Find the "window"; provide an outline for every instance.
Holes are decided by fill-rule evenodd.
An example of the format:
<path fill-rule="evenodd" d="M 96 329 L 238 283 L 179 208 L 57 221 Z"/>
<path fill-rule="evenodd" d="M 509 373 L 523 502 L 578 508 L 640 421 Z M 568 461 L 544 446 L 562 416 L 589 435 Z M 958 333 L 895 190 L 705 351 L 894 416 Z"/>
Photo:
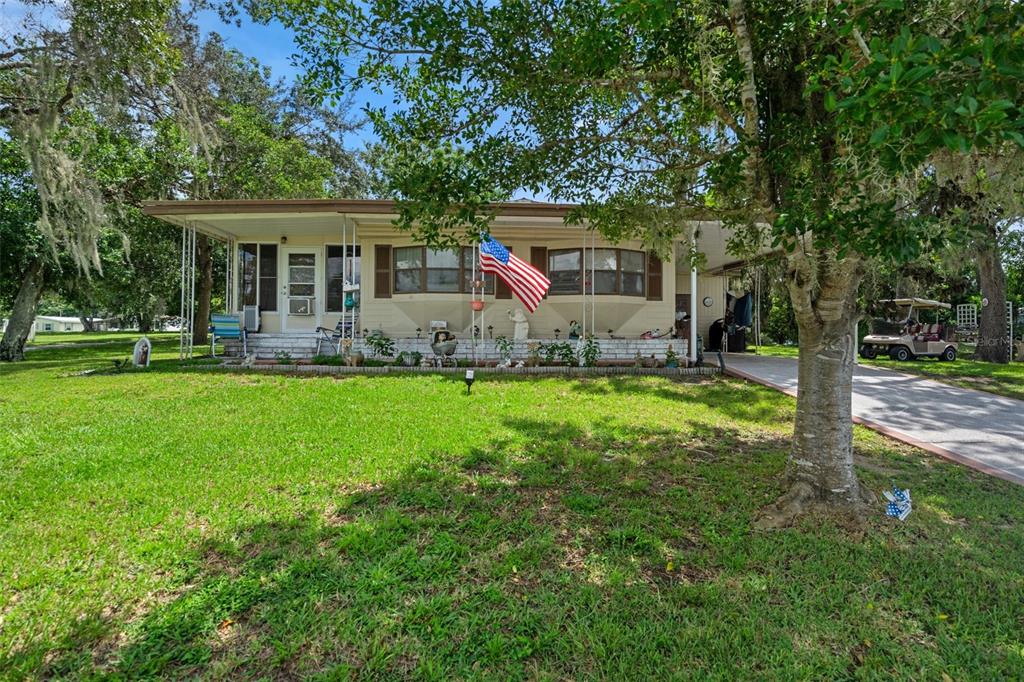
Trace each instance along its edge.
<path fill-rule="evenodd" d="M 427 275 L 426 292 L 458 292 L 460 287 L 460 264 L 459 253 L 454 250 L 440 250 L 426 249 L 426 271 Z"/>
<path fill-rule="evenodd" d="M 580 249 L 571 249 L 567 250 L 549 250 L 549 259 L 548 278 L 552 282 L 548 293 L 552 295 L 563 294 L 578 294 L 582 292 L 582 281 Z"/>
<path fill-rule="evenodd" d="M 261 311 L 277 311 L 277 244 L 266 244 L 244 243 L 238 245 L 239 261 L 239 300 L 242 305 L 258 305 Z"/>
<path fill-rule="evenodd" d="M 313 297 L 315 293 L 315 270 L 316 256 L 311 253 L 289 253 L 288 258 L 288 287 L 287 292 L 289 297 Z"/>
<path fill-rule="evenodd" d="M 352 297 L 355 309 L 359 308 L 360 291 L 359 287 L 361 280 L 360 272 L 361 264 L 360 245 L 351 246 L 330 245 L 326 246 L 326 312 L 345 312 L 345 282 L 356 287 L 348 292 Z"/>
<path fill-rule="evenodd" d="M 645 254 L 640 251 L 620 250 L 620 269 L 621 277 L 619 290 L 622 295 L 645 296 Z"/>
<path fill-rule="evenodd" d="M 618 251 L 614 249 L 593 249 L 585 251 L 585 277 L 588 284 L 587 288 L 589 293 L 600 294 L 618 294 Z M 589 284 L 593 277 L 593 288 L 591 289 Z"/>
<path fill-rule="evenodd" d="M 404 247 L 393 249 L 394 269 L 394 292 L 399 293 L 406 293 L 419 292 L 423 290 L 423 271 L 424 249 L 420 247 Z"/>
<path fill-rule="evenodd" d="M 44 331 L 53 331 L 54 327 L 52 323 L 44 323 Z"/>
<path fill-rule="evenodd" d="M 587 293 L 590 293 L 590 281 L 593 276 L 593 293 L 597 295 L 612 295 L 645 296 L 646 256 L 643 251 L 604 248 L 600 249 L 573 249 L 549 251 L 549 269 L 548 276 L 552 283 L 549 294 L 583 294 L 584 275 L 587 283 Z"/>
<path fill-rule="evenodd" d="M 399 293 L 470 293 L 472 289 L 473 264 L 475 255 L 475 248 L 463 247 L 461 251 L 453 249 L 437 250 L 418 246 L 416 247 L 397 247 L 392 250 L 394 292 Z M 486 293 L 493 294 L 495 284 L 493 275 L 486 275 L 484 279 Z"/>
<path fill-rule="evenodd" d="M 257 305 L 257 252 L 258 246 L 254 244 L 240 244 L 238 249 L 239 257 L 239 301 L 244 305 Z"/>

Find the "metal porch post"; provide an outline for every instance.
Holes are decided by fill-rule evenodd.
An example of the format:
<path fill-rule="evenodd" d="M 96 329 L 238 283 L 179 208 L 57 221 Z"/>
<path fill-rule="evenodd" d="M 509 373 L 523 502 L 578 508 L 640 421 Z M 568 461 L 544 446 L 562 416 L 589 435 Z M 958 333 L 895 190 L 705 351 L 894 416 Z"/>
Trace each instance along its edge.
<path fill-rule="evenodd" d="M 695 365 L 698 357 L 697 340 L 698 324 L 697 326 L 698 308 L 697 290 L 698 288 L 698 275 L 695 263 L 691 261 L 690 278 L 690 315 L 688 351 L 689 361 L 691 365 Z M 696 227 L 691 225 L 691 234 L 690 238 L 691 246 L 691 255 L 696 252 Z"/>
<path fill-rule="evenodd" d="M 186 321 L 185 300 L 186 300 L 185 291 L 187 282 L 186 277 L 187 229 L 185 225 L 182 225 L 181 257 L 180 280 L 180 302 L 179 333 L 179 359 L 184 359 L 185 355 L 185 335 Z"/>

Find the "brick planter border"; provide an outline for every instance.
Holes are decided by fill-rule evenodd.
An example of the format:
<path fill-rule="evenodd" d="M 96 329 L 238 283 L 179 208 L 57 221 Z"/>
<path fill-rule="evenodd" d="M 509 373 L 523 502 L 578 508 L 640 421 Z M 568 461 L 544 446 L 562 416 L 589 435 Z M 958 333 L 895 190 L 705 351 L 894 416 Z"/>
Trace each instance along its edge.
<path fill-rule="evenodd" d="M 577 377 L 600 376 L 660 376 L 673 377 L 696 376 L 713 376 L 721 374 L 719 368 L 711 366 L 685 368 L 577 367 L 556 366 L 511 368 L 495 367 L 402 367 L 394 366 L 372 367 L 357 367 L 322 365 L 256 365 L 249 367 L 238 365 L 193 365 L 188 368 L 205 371 L 245 372 L 290 375 L 385 375 L 418 374 L 463 375 L 468 368 L 474 370 L 476 376 L 562 376 Z"/>

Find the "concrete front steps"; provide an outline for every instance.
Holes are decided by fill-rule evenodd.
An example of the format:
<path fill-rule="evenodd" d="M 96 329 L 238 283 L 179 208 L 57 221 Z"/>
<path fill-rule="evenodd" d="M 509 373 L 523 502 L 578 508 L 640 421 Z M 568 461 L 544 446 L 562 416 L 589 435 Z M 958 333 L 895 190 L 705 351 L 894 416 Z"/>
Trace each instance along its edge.
<path fill-rule="evenodd" d="M 597 339 L 601 351 L 600 360 L 607 361 L 633 360 L 639 354 L 646 359 L 652 356 L 663 363 L 669 344 L 681 360 L 688 354 L 687 343 L 684 339 L 666 338 L 657 339 Z M 276 359 L 279 353 L 287 353 L 294 360 L 308 360 L 316 354 L 317 336 L 312 334 L 268 334 L 249 334 L 247 341 L 248 353 L 255 353 L 258 360 Z M 460 339 L 454 357 L 458 359 L 485 361 L 499 361 L 501 357 L 496 342 L 490 339 L 478 341 L 475 350 L 469 340 Z M 414 338 L 395 338 L 395 355 L 401 352 L 409 353 L 418 352 L 425 357 L 432 358 L 433 353 L 426 337 L 418 339 Z M 578 341 L 562 339 L 539 339 L 514 343 L 512 357 L 514 361 L 526 360 L 529 344 L 536 343 L 547 345 L 554 343 L 568 343 L 575 348 Z M 241 342 L 225 341 L 225 351 L 227 355 L 238 356 L 242 355 Z M 360 337 L 353 342 L 353 350 L 360 351 L 368 358 L 373 358 L 372 353 Z M 334 354 L 335 350 L 326 341 L 321 348 L 324 355 Z"/>
<path fill-rule="evenodd" d="M 311 358 L 316 354 L 317 335 L 307 333 L 303 334 L 261 333 L 247 335 L 247 349 L 250 354 L 255 353 L 257 359 L 276 359 L 278 353 L 287 353 L 295 360 L 302 360 Z M 241 341 L 225 340 L 225 354 L 232 356 L 242 356 L 242 351 Z M 324 353 L 331 353 L 325 344 Z"/>

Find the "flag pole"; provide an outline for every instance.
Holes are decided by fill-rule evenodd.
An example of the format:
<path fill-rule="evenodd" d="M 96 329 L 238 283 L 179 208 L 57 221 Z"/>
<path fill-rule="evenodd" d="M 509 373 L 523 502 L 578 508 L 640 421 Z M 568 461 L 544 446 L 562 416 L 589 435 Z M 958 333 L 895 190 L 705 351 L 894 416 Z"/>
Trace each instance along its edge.
<path fill-rule="evenodd" d="M 479 275 L 479 279 L 474 281 L 474 285 L 476 281 L 481 282 L 480 291 L 480 300 L 482 304 L 485 302 L 486 286 L 486 281 L 482 269 L 482 263 L 480 262 L 481 254 L 481 240 L 478 238 L 476 246 L 476 259 L 474 263 L 474 267 Z M 480 322 L 479 326 L 481 339 L 483 339 L 483 333 L 485 328 L 484 324 L 486 306 L 482 305 L 479 318 Z"/>
<path fill-rule="evenodd" d="M 584 223 L 582 226 L 583 232 L 583 236 L 581 254 L 581 260 L 582 280 L 581 282 L 582 298 L 581 330 L 585 333 L 587 328 L 587 277 L 586 258 L 587 236 L 587 229 Z"/>

